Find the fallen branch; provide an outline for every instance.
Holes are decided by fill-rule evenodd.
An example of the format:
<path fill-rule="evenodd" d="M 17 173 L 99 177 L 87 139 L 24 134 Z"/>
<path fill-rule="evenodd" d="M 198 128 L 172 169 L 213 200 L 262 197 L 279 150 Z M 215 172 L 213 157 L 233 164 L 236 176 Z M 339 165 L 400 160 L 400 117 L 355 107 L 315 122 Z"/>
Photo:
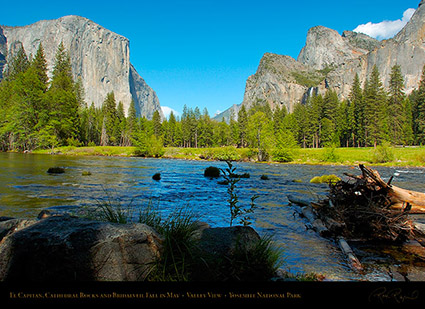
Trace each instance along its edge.
<path fill-rule="evenodd" d="M 348 261 L 349 261 L 351 267 L 355 270 L 359 272 L 363 272 L 363 268 L 360 262 L 345 239 L 342 237 L 338 237 L 337 240 L 340 247 L 342 251 L 346 256 Z"/>
<path fill-rule="evenodd" d="M 378 186 L 387 191 L 387 195 L 391 202 L 391 207 L 395 209 L 403 209 L 409 205 L 410 205 L 410 212 L 413 213 L 414 212 L 425 213 L 425 193 L 405 189 L 392 185 L 390 185 L 390 181 L 387 183 L 382 179 L 377 171 L 371 169 L 364 166 L 365 165 L 359 165 L 363 175 L 363 179 L 366 179 L 370 185 Z"/>

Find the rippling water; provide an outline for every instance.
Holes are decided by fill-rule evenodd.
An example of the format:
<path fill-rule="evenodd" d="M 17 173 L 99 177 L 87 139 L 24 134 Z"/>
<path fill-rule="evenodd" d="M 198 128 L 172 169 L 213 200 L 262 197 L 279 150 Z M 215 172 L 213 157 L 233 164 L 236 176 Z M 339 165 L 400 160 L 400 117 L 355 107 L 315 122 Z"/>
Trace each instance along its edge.
<path fill-rule="evenodd" d="M 204 221 L 213 226 L 229 226 L 230 213 L 227 203 L 226 186 L 218 184 L 216 179 L 210 179 L 202 176 L 206 167 L 211 166 L 222 168 L 228 167 L 225 162 L 186 161 L 182 160 L 104 157 L 79 157 L 0 153 L 0 216 L 27 217 L 34 217 L 44 208 L 74 211 L 80 207 L 94 205 L 109 195 L 115 199 L 119 199 L 124 206 L 129 205 L 136 208 L 144 208 L 152 201 L 165 215 L 180 207 L 189 206 Z M 238 173 L 250 173 L 251 177 L 242 179 L 237 185 L 240 205 L 248 205 L 252 195 L 260 195 L 256 202 L 258 207 L 252 216 L 253 226 L 260 234 L 272 234 L 275 240 L 284 250 L 285 265 L 292 272 L 312 272 L 324 274 L 329 279 L 342 280 L 365 279 L 350 270 L 336 245 L 330 240 L 320 237 L 314 232 L 306 228 L 306 222 L 298 214 L 300 210 L 298 206 L 290 205 L 287 199 L 288 194 L 304 199 L 316 200 L 327 193 L 327 186 L 308 183 L 313 176 L 333 173 L 341 177 L 344 172 L 359 174 L 358 168 L 346 166 L 323 166 L 241 163 L 234 163 Z M 384 179 L 396 174 L 393 184 L 414 190 L 425 192 L 424 168 L 376 168 Z M 378 269 L 372 269 L 365 275 L 367 280 L 387 280 L 386 274 Z M 45 172 L 51 166 L 62 166 L 67 170 L 64 174 L 50 175 Z M 161 173 L 161 181 L 156 181 L 151 178 L 156 173 Z M 89 171 L 91 176 L 82 176 L 82 171 Z M 270 180 L 260 180 L 261 175 L 267 175 Z"/>

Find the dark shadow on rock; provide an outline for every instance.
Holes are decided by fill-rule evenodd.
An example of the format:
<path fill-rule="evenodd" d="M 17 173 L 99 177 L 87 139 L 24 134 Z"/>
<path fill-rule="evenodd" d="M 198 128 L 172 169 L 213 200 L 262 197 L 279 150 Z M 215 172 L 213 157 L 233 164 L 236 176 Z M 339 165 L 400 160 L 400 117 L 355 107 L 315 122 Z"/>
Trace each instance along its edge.
<path fill-rule="evenodd" d="M 145 279 L 150 267 L 158 255 L 160 238 L 156 232 L 144 224 L 132 224 L 124 225 L 87 220 L 66 215 L 64 216 L 52 216 L 42 220 L 34 220 L 14 219 L 0 222 L 0 235 L 2 239 L 0 243 L 0 281 L 35 281 L 44 282 L 87 281 L 136 281 Z"/>

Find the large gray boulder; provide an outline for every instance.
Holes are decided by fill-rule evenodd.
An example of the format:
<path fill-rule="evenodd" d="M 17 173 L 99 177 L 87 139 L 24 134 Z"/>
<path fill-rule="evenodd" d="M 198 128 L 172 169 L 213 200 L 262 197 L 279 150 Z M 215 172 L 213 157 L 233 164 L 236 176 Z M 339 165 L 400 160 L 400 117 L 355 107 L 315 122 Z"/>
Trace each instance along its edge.
<path fill-rule="evenodd" d="M 161 258 L 163 244 L 162 237 L 150 227 L 141 223 L 119 224 L 91 220 L 67 215 L 54 215 L 44 211 L 35 219 L 20 219 L 0 217 L 0 281 L 13 282 L 59 282 L 82 281 L 143 281 Z M 256 231 L 250 227 L 238 226 L 213 228 L 206 224 L 200 222 L 193 236 L 197 241 L 198 255 L 193 280 L 201 281 L 233 280 L 237 278 L 245 280 L 259 277 L 258 273 L 252 272 L 253 268 L 262 271 L 262 265 L 251 265 L 247 268 L 241 266 L 249 265 L 239 256 L 248 256 L 258 243 L 260 238 Z"/>
<path fill-rule="evenodd" d="M 66 215 L 64 216 L 53 216 L 40 220 L 13 219 L 0 222 L 0 281 L 134 281 L 143 280 L 159 255 L 160 237 L 153 229 L 143 224 L 117 224 L 87 220 Z"/>

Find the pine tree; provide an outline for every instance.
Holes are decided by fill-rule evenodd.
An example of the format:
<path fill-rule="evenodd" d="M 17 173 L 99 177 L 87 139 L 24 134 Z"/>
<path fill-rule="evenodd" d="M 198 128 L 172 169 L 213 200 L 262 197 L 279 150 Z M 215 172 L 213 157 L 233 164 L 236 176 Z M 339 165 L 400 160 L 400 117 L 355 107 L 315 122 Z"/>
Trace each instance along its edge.
<path fill-rule="evenodd" d="M 176 118 L 172 110 L 171 112 L 164 131 L 164 142 L 166 146 L 176 146 L 176 127 L 177 123 Z"/>
<path fill-rule="evenodd" d="M 31 65 L 34 67 L 39 79 L 44 86 L 44 92 L 46 92 L 48 88 L 48 84 L 49 80 L 47 72 L 48 72 L 47 63 L 47 61 L 45 57 L 44 49 L 41 43 L 40 42 L 39 47 L 33 60 Z"/>
<path fill-rule="evenodd" d="M 191 112 L 185 103 L 183 110 L 181 118 L 182 135 L 183 143 L 183 147 L 191 147 L 191 133 L 190 114 Z"/>
<path fill-rule="evenodd" d="M 233 111 L 232 114 L 230 118 L 229 128 L 230 130 L 230 136 L 231 144 L 236 145 L 238 145 L 239 141 L 239 128 L 238 123 L 235 119 Z"/>
<path fill-rule="evenodd" d="M 117 110 L 117 117 L 115 123 L 115 128 L 114 132 L 116 140 L 118 145 L 123 146 L 127 146 L 130 144 L 130 140 L 127 129 L 127 124 L 124 109 L 123 104 L 120 100 L 118 103 Z"/>
<path fill-rule="evenodd" d="M 273 114 L 273 121 L 275 134 L 279 134 L 278 133 L 282 127 L 282 124 L 284 119 L 287 114 L 287 110 L 285 106 L 283 105 L 280 109 L 277 105 L 277 107 L 275 107 Z"/>
<path fill-rule="evenodd" d="M 51 87 L 61 89 L 67 91 L 72 91 L 74 88 L 74 83 L 72 74 L 72 70 L 71 61 L 69 53 L 65 48 L 63 42 L 61 42 L 58 47 L 55 57 L 55 63 L 52 75 L 52 83 Z"/>
<path fill-rule="evenodd" d="M 137 130 L 137 116 L 136 112 L 135 103 L 133 99 L 132 98 L 128 111 L 127 121 L 130 132 L 133 132 Z"/>
<path fill-rule="evenodd" d="M 324 114 L 324 100 L 321 94 L 311 97 L 308 101 L 303 112 L 301 108 L 296 110 L 305 113 L 299 116 L 303 119 L 299 121 L 299 128 L 303 128 L 303 144 L 305 147 L 308 145 L 314 148 L 319 148 L 322 143 L 322 130 Z M 301 121 L 303 122 L 301 125 Z"/>
<path fill-rule="evenodd" d="M 381 81 L 379 72 L 376 66 L 374 66 L 370 78 L 366 84 L 364 91 L 365 105 L 365 118 L 366 142 L 367 144 L 376 146 L 381 143 L 388 140 L 388 128 L 389 124 L 388 120 L 387 101 L 387 96 Z"/>
<path fill-rule="evenodd" d="M 424 145 L 425 143 L 425 66 L 424 64 L 421 80 L 419 84 L 418 90 L 412 94 L 413 100 L 413 130 L 415 138 L 417 144 Z"/>
<path fill-rule="evenodd" d="M 107 96 L 102 107 L 103 108 L 104 122 L 102 126 L 102 145 L 115 145 L 120 142 L 117 139 L 116 128 L 118 115 L 117 114 L 117 109 L 114 92 L 107 93 Z"/>
<path fill-rule="evenodd" d="M 13 57 L 10 64 L 9 64 L 5 73 L 5 78 L 9 80 L 14 80 L 17 76 L 18 74 L 23 73 L 27 70 L 30 65 L 30 63 L 26 54 L 24 47 L 21 45 L 17 52 Z"/>
<path fill-rule="evenodd" d="M 307 146 L 308 135 L 310 130 L 309 115 L 309 113 L 306 106 L 302 104 L 296 104 L 294 108 L 293 117 L 295 121 L 296 134 L 298 142 L 304 148 L 308 147 Z"/>
<path fill-rule="evenodd" d="M 388 114 L 391 125 L 390 128 L 390 139 L 393 143 L 397 144 L 401 144 L 403 141 L 403 124 L 405 123 L 406 119 L 404 112 L 404 102 L 405 98 L 404 89 L 404 82 L 403 78 L 401 74 L 401 68 L 398 64 L 392 67 L 390 78 L 389 91 L 388 110 Z"/>
<path fill-rule="evenodd" d="M 213 143 L 213 124 L 208 112 L 207 108 L 204 108 L 203 112 L 199 121 L 199 136 L 198 141 L 199 139 L 199 145 L 202 147 L 211 147 Z"/>
<path fill-rule="evenodd" d="M 325 118 L 329 119 L 331 122 L 336 123 L 338 113 L 339 101 L 336 91 L 328 89 L 325 94 L 323 101 L 322 117 Z"/>
<path fill-rule="evenodd" d="M 262 111 L 258 111 L 249 117 L 248 124 L 248 136 L 251 147 L 258 149 L 258 160 L 263 161 L 267 160 L 271 152 L 271 150 L 274 146 L 273 135 L 273 124 L 271 119 Z"/>
<path fill-rule="evenodd" d="M 161 117 L 158 110 L 156 110 L 153 115 L 152 119 L 153 127 L 153 133 L 157 138 L 161 136 L 162 136 L 163 131 Z"/>
<path fill-rule="evenodd" d="M 51 86 L 48 92 L 50 103 L 50 110 L 49 121 L 61 143 L 65 144 L 77 138 L 80 126 L 79 111 L 79 104 L 75 86 L 72 75 L 72 69 L 70 57 L 63 44 L 64 43 L 60 43 L 55 58 L 55 63 L 52 76 Z"/>
<path fill-rule="evenodd" d="M 364 116 L 364 107 L 363 92 L 361 87 L 360 80 L 358 74 L 356 74 L 354 79 L 352 88 L 351 92 L 349 96 L 349 112 L 348 125 L 352 131 L 353 146 L 357 145 L 359 147 L 365 145 L 365 139 Z"/>
<path fill-rule="evenodd" d="M 238 113 L 238 117 L 239 135 L 239 143 L 241 147 L 246 147 L 247 143 L 247 134 L 248 116 L 246 110 L 245 105 L 242 105 Z"/>

